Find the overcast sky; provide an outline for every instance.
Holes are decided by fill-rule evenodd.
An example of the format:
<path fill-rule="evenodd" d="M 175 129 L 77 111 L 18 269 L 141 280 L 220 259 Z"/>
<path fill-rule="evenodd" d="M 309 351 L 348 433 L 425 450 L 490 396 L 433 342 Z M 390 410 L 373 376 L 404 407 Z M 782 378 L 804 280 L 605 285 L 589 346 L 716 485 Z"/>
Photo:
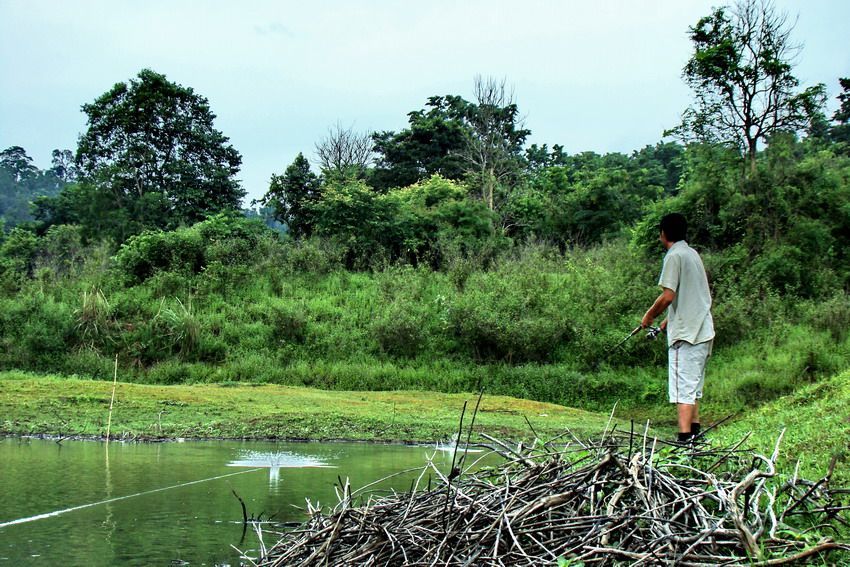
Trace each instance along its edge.
<path fill-rule="evenodd" d="M 271 173 L 281 173 L 300 150 L 313 160 L 315 144 L 335 122 L 362 131 L 403 129 L 408 111 L 421 108 L 431 94 L 459 94 L 469 99 L 475 74 L 507 78 L 535 143 L 562 144 L 567 151 L 628 152 L 659 141 L 663 130 L 674 125 L 692 97 L 681 79 L 681 70 L 691 51 L 686 29 L 722 2 L 697 0 L 495 1 L 278 1 L 148 0 L 142 1 L 0 0 L 0 149 L 22 145 L 41 168 L 48 167 L 52 148 L 74 149 L 86 122 L 80 106 L 148 67 L 207 97 L 217 117 L 216 125 L 243 155 L 241 178 L 250 200 L 265 193 Z M 825 82 L 834 109 L 839 77 L 850 76 L 850 3 L 846 0 L 777 0 L 776 5 L 798 21 L 792 37 L 804 46 L 795 71 L 804 86 Z"/>

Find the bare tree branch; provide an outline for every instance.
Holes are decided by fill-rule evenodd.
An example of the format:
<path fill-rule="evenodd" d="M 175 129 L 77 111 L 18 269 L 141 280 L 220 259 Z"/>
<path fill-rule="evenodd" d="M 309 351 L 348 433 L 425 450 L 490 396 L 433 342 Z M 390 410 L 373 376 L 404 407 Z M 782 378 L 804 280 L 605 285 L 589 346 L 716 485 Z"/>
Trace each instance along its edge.
<path fill-rule="evenodd" d="M 317 143 L 315 147 L 318 160 L 322 170 L 328 172 L 348 172 L 353 170 L 358 175 L 362 174 L 371 163 L 373 158 L 373 141 L 371 133 L 364 133 L 356 132 L 353 127 L 343 128 L 339 122 L 333 127 L 329 128 L 327 136 Z"/>

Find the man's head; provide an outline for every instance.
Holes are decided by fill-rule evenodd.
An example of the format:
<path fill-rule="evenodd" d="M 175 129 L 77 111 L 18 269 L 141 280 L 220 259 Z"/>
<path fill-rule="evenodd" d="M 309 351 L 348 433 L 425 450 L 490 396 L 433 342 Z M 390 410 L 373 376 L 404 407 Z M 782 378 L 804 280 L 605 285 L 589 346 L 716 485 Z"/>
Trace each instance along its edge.
<path fill-rule="evenodd" d="M 679 213 L 671 213 L 664 216 L 661 220 L 659 225 L 660 233 L 660 240 L 667 248 L 674 243 L 686 239 L 687 226 L 687 222 L 684 216 Z"/>

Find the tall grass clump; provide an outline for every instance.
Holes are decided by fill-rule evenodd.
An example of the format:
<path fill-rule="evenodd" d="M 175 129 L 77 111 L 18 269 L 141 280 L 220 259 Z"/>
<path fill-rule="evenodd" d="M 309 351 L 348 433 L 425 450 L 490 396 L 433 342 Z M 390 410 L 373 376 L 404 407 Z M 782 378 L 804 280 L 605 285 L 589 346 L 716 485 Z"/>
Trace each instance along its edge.
<path fill-rule="evenodd" d="M 100 343 L 109 332 L 109 325 L 111 321 L 111 307 L 101 289 L 93 288 L 82 291 L 82 299 L 80 307 L 74 313 L 76 320 L 75 329 L 82 345 L 93 348 Z"/>
<path fill-rule="evenodd" d="M 176 297 L 173 305 L 165 306 L 164 300 L 154 320 L 161 322 L 166 335 L 170 340 L 174 351 L 183 359 L 187 359 L 197 355 L 201 339 L 201 325 L 199 320 L 196 316 L 193 308 L 191 298 L 185 303 Z"/>

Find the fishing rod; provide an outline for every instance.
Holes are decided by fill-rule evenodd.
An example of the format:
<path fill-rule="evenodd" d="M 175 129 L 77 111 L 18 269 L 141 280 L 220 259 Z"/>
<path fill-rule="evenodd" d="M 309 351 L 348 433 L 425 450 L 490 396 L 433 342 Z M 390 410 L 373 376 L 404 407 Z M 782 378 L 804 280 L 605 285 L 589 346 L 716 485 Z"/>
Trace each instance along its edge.
<path fill-rule="evenodd" d="M 601 363 L 609 358 L 612 353 L 621 347 L 634 336 L 645 328 L 639 325 L 636 327 L 620 341 L 612 347 L 608 348 L 598 360 L 596 367 L 598 367 Z M 656 339 L 659 334 L 663 332 L 663 331 L 660 327 L 650 326 L 646 328 L 647 331 L 646 338 L 652 340 Z"/>

